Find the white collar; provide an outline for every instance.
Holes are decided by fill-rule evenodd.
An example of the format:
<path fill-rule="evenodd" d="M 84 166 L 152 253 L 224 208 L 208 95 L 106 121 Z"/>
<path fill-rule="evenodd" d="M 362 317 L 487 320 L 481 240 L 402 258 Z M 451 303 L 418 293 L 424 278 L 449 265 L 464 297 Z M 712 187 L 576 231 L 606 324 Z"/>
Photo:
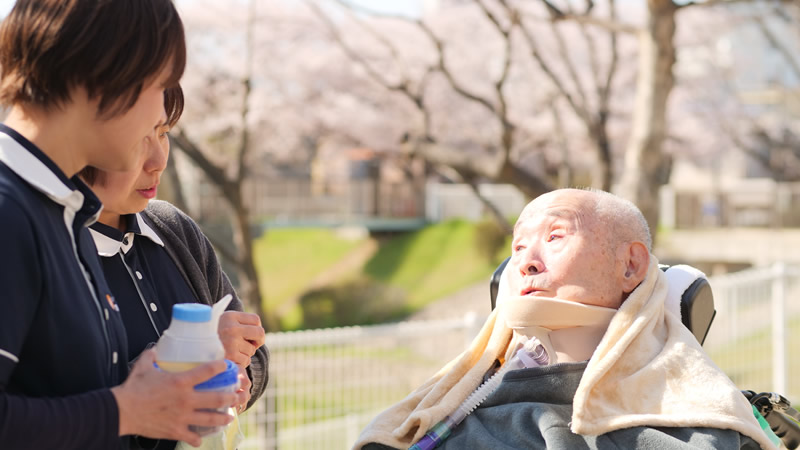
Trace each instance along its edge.
<path fill-rule="evenodd" d="M 121 250 L 126 254 L 132 247 L 137 234 L 148 238 L 160 246 L 164 248 L 164 243 L 154 230 L 144 221 L 140 213 L 136 213 L 135 215 L 139 231 L 138 233 L 131 231 L 125 233 L 122 240 L 118 240 L 108 236 L 99 231 L 89 228 L 95 243 L 99 255 L 105 257 L 110 257 L 116 255 Z"/>
<path fill-rule="evenodd" d="M 0 160 L 19 176 L 29 184 L 46 195 L 55 202 L 73 211 L 79 211 L 83 206 L 85 198 L 81 190 L 69 188 L 52 170 L 26 148 L 12 137 L 4 132 L 0 132 Z M 101 207 L 88 223 L 96 221 L 102 208 Z"/>

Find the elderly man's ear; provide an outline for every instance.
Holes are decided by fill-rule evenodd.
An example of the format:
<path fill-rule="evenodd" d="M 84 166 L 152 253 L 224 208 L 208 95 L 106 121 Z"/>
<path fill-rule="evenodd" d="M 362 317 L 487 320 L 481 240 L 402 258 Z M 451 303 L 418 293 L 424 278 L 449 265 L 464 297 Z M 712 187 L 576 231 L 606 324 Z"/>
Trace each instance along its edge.
<path fill-rule="evenodd" d="M 650 256 L 648 249 L 643 243 L 639 242 L 624 243 L 619 250 L 623 259 L 625 271 L 622 277 L 622 289 L 625 294 L 632 292 L 645 278 L 649 266 Z"/>

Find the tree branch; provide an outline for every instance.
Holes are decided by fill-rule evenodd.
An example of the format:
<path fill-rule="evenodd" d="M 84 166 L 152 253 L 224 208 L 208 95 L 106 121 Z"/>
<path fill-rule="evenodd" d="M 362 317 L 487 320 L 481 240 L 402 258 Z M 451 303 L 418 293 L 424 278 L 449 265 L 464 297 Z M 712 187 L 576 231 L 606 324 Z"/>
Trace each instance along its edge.
<path fill-rule="evenodd" d="M 187 136 L 182 128 L 178 127 L 173 129 L 175 132 L 169 135 L 172 144 L 178 148 L 196 164 L 211 182 L 218 186 L 223 193 L 233 199 L 238 198 L 239 194 L 234 182 L 228 179 L 223 170 L 217 166 L 207 158 L 196 144 Z"/>
<path fill-rule="evenodd" d="M 253 33 L 255 18 L 255 0 L 250 0 L 249 5 L 249 12 L 247 20 L 245 41 L 245 62 L 244 60 L 245 72 L 242 81 L 243 92 L 242 93 L 242 101 L 240 114 L 241 128 L 241 137 L 238 155 L 237 173 L 239 181 L 246 177 L 246 158 L 249 146 L 249 128 L 247 120 L 249 113 L 249 103 L 252 87 L 253 43 Z"/>
<path fill-rule="evenodd" d="M 569 157 L 569 147 L 561 116 L 556 99 L 552 99 L 549 103 L 549 108 L 553 118 L 555 131 L 556 145 L 561 150 L 561 159 L 559 167 L 558 180 L 559 187 L 567 187 L 572 185 L 572 166 Z"/>
<path fill-rule="evenodd" d="M 518 167 L 508 157 L 513 142 L 511 137 L 515 128 L 507 116 L 507 104 L 503 89 L 508 79 L 513 56 L 513 49 L 510 33 L 518 19 L 513 13 L 509 15 L 512 24 L 508 27 L 503 26 L 497 15 L 491 12 L 481 0 L 475 0 L 483 10 L 489 20 L 505 39 L 505 51 L 501 74 L 494 84 L 499 106 L 495 106 L 492 101 L 468 90 L 455 78 L 446 61 L 445 44 L 424 21 L 398 15 L 381 13 L 340 0 L 333 0 L 346 8 L 373 16 L 402 20 L 416 25 L 430 41 L 438 54 L 437 62 L 425 72 L 420 81 L 418 94 L 411 92 L 408 82 L 392 84 L 369 65 L 366 59 L 345 43 L 338 28 L 328 16 L 315 4 L 309 3 L 310 7 L 323 21 L 330 30 L 336 42 L 354 62 L 361 65 L 373 79 L 389 90 L 401 92 L 412 100 L 424 118 L 424 132 L 420 135 L 408 135 L 404 142 L 407 154 L 418 155 L 430 163 L 445 165 L 463 173 L 470 173 L 497 181 L 513 182 L 524 190 L 526 195 L 535 196 L 552 188 L 548 183 Z M 455 92 L 467 100 L 481 105 L 501 121 L 504 131 L 503 137 L 504 149 L 509 149 L 500 165 L 489 163 L 483 158 L 465 157 L 462 150 L 438 145 L 430 132 L 430 111 L 425 107 L 423 99 L 424 87 L 431 75 L 440 71 Z"/>
<path fill-rule="evenodd" d="M 608 20 L 599 18 L 590 13 L 594 6 L 592 1 L 588 0 L 586 10 L 582 13 L 578 14 L 574 13 L 570 10 L 565 12 L 556 6 L 549 0 L 542 0 L 549 13 L 551 22 L 570 20 L 578 23 L 591 25 L 611 31 L 616 32 L 622 32 L 632 34 L 639 34 L 642 30 L 641 28 L 621 22 L 615 18 L 609 19 Z"/>
<path fill-rule="evenodd" d="M 513 229 L 506 218 L 502 214 L 495 204 L 484 195 L 480 191 L 479 187 L 474 175 L 454 169 L 466 184 L 469 186 L 473 193 L 490 213 L 496 222 L 507 235 L 513 235 Z"/>
<path fill-rule="evenodd" d="M 501 139 L 504 157 L 506 160 L 510 159 L 510 155 L 514 144 L 514 131 L 515 127 L 508 118 L 508 106 L 506 97 L 503 90 L 509 74 L 512 61 L 513 48 L 511 36 L 510 34 L 515 22 L 513 16 L 511 19 L 511 25 L 507 28 L 503 27 L 496 16 L 482 0 L 476 0 L 476 2 L 489 20 L 503 37 L 504 44 L 504 55 L 503 66 L 500 77 L 494 84 L 496 94 L 499 106 L 496 113 L 502 124 L 503 130 Z"/>
<path fill-rule="evenodd" d="M 369 16 L 382 18 L 403 20 L 404 21 L 409 21 L 413 22 L 415 20 L 405 15 L 384 12 L 371 9 L 360 4 L 355 4 L 342 0 L 333 0 L 335 1 L 348 9 L 356 12 L 360 12 Z"/>
<path fill-rule="evenodd" d="M 508 38 L 512 27 L 513 27 L 513 19 L 512 22 L 512 26 L 507 29 L 501 25 L 499 20 L 495 14 L 490 10 L 483 0 L 475 0 L 475 1 L 481 9 L 486 17 L 491 21 L 494 26 L 504 37 Z"/>
<path fill-rule="evenodd" d="M 619 59 L 618 39 L 617 32 L 612 30 L 609 34 L 609 42 L 611 50 L 611 59 L 603 86 L 599 94 L 600 99 L 599 101 L 600 109 L 608 114 L 610 94 Z M 609 16 L 611 21 L 616 21 L 616 9 L 615 0 L 609 0 Z"/>
<path fill-rule="evenodd" d="M 424 21 L 395 14 L 381 13 L 362 6 L 352 4 L 343 0 L 334 0 L 339 4 L 351 10 L 361 12 L 376 17 L 396 19 L 415 24 L 430 40 L 437 52 L 437 57 L 436 69 L 442 73 L 454 91 L 466 99 L 479 104 L 503 122 L 504 126 L 508 125 L 507 118 L 503 117 L 492 102 L 470 91 L 457 81 L 446 63 L 445 50 L 445 44 Z M 323 19 L 334 34 L 334 38 L 346 52 L 350 58 L 362 65 L 375 80 L 390 90 L 403 92 L 418 106 L 422 105 L 422 87 L 419 94 L 413 94 L 408 87 L 408 80 L 395 84 L 389 83 L 356 52 L 345 44 L 335 25 L 312 0 L 305 0 L 315 13 Z M 492 15 L 489 20 L 495 19 Z"/>
<path fill-rule="evenodd" d="M 336 25 L 320 7 L 317 3 L 312 0 L 305 0 L 306 3 L 320 20 L 326 25 L 334 40 L 345 54 L 352 60 L 364 68 L 368 75 L 381 85 L 392 91 L 403 91 L 407 86 L 403 83 L 391 83 L 388 79 L 384 78 L 380 72 L 369 64 L 365 58 L 349 46 L 345 41 L 339 29 Z"/>
<path fill-rule="evenodd" d="M 554 17 L 550 24 L 558 49 L 568 73 L 568 74 L 574 85 L 581 103 L 581 109 L 588 111 L 588 103 L 586 94 L 583 86 L 578 76 L 573 62 L 570 58 L 563 36 L 560 30 L 556 25 L 557 19 Z M 551 4 L 546 0 L 541 0 L 548 6 Z"/>
<path fill-rule="evenodd" d="M 594 16 L 578 15 L 566 15 L 560 20 L 572 20 L 581 23 L 583 23 L 605 29 L 605 30 L 620 33 L 624 33 L 634 35 L 640 34 L 642 30 L 637 26 L 616 21 L 605 20 Z"/>
<path fill-rule="evenodd" d="M 771 46 L 781 54 L 789 65 L 797 78 L 800 78 L 800 63 L 786 45 L 781 42 L 772 30 L 767 27 L 762 17 L 753 17 L 753 20 L 757 25 L 759 29 Z"/>
<path fill-rule="evenodd" d="M 193 161 L 196 166 L 206 175 L 206 177 L 224 193 L 230 190 L 237 192 L 237 198 L 239 193 L 227 178 L 222 170 L 211 162 L 188 137 L 182 129 L 173 129 L 176 133 L 170 133 L 169 138 L 174 147 L 178 148 Z M 236 250 L 231 248 L 225 241 L 206 229 L 204 229 L 204 233 L 220 255 L 231 263 L 238 266 L 242 263 L 237 256 Z M 181 209 L 188 213 L 184 205 Z"/>
<path fill-rule="evenodd" d="M 531 54 L 541 69 L 550 80 L 556 88 L 560 95 L 564 97 L 578 117 L 588 125 L 592 124 L 592 119 L 587 110 L 576 101 L 544 59 L 533 36 L 532 31 L 525 24 L 523 20 L 519 20 L 519 27 L 529 46 Z M 518 16 L 517 12 L 508 5 L 507 0 L 499 0 L 500 4 L 506 9 L 511 16 Z"/>
<path fill-rule="evenodd" d="M 753 0 L 710 0 L 697 2 L 692 0 L 686 3 L 680 4 L 676 4 L 675 7 L 677 9 L 683 9 L 689 7 L 712 7 L 722 5 L 732 4 L 747 3 L 753 3 Z"/>
<path fill-rule="evenodd" d="M 167 158 L 167 164 L 163 174 L 169 179 L 169 184 L 172 189 L 172 197 L 171 199 L 174 205 L 191 216 L 192 215 L 188 208 L 188 204 L 185 197 L 182 186 L 180 176 L 177 170 L 175 158 Z"/>
<path fill-rule="evenodd" d="M 445 77 L 453 89 L 464 98 L 479 104 L 501 120 L 505 119 L 499 115 L 498 111 L 492 103 L 486 99 L 476 94 L 470 92 L 457 81 L 447 66 L 445 59 L 444 43 L 435 34 L 430 27 L 421 20 L 414 21 L 433 43 L 438 53 L 438 60 L 437 65 L 438 69 Z"/>
<path fill-rule="evenodd" d="M 609 31 L 634 35 L 638 35 L 643 31 L 642 28 L 616 20 L 603 19 L 590 14 L 580 14 L 565 12 L 560 12 L 560 14 L 553 16 L 545 20 L 552 21 L 571 21 L 597 27 Z M 541 20 L 541 18 L 535 18 Z"/>
<path fill-rule="evenodd" d="M 600 79 L 601 75 L 600 66 L 597 49 L 595 43 L 595 39 L 590 35 L 586 24 L 582 22 L 578 22 L 578 26 L 586 44 L 588 51 L 589 60 L 595 92 L 597 93 L 598 99 L 602 96 L 602 88 L 603 84 Z M 572 13 L 570 6 L 570 13 Z"/>
<path fill-rule="evenodd" d="M 512 161 L 498 158 L 476 157 L 465 156 L 463 149 L 439 143 L 430 139 L 411 139 L 406 142 L 406 153 L 417 155 L 423 158 L 431 164 L 447 166 L 460 173 L 483 177 L 498 182 L 513 184 L 530 198 L 534 198 L 543 193 L 552 190 L 553 186 L 547 181 L 519 166 Z"/>
<path fill-rule="evenodd" d="M 389 91 L 398 92 L 407 97 L 420 111 L 425 111 L 424 104 L 424 89 L 429 71 L 424 76 L 418 87 L 418 92 L 412 92 L 409 80 L 403 76 L 400 82 L 393 83 L 383 76 L 381 72 L 374 68 L 365 58 L 346 43 L 340 31 L 336 25 L 313 0 L 306 0 L 306 2 L 312 10 L 325 24 L 330 32 L 334 40 L 347 57 L 363 68 L 369 77 Z M 353 17 L 353 20 L 357 22 L 366 29 L 370 29 L 373 36 L 380 36 L 381 35 L 373 30 Z M 355 6 L 343 1 L 335 0 L 346 8 L 352 8 L 357 9 Z M 399 54 L 393 46 L 389 45 L 391 55 L 395 55 Z M 426 130 L 429 125 L 429 117 L 424 118 Z M 384 38 L 378 38 L 383 42 L 389 42 Z M 406 17 L 402 20 L 408 20 Z"/>
<path fill-rule="evenodd" d="M 425 106 L 424 99 L 425 89 L 431 77 L 436 71 L 435 67 L 431 66 L 425 72 L 421 78 L 419 84 L 419 101 L 414 103 L 423 116 L 423 135 L 428 137 L 431 133 L 431 121 L 432 119 L 430 110 Z"/>
<path fill-rule="evenodd" d="M 344 7 L 350 16 L 351 20 L 357 23 L 388 49 L 392 58 L 399 66 L 401 74 L 401 84 L 408 81 L 409 79 L 405 64 L 398 49 L 387 37 L 382 34 L 377 32 L 373 27 L 369 26 L 363 21 L 356 18 L 354 14 L 354 6 L 343 0 L 333 0 L 337 3 Z"/>

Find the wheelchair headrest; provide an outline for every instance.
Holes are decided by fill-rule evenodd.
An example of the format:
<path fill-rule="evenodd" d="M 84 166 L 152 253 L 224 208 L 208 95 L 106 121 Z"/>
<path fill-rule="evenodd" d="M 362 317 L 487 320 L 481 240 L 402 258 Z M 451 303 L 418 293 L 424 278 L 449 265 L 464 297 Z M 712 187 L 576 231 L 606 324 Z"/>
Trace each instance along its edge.
<path fill-rule="evenodd" d="M 660 264 L 660 269 L 665 272 L 669 285 L 669 289 L 665 307 L 680 317 L 682 322 L 693 334 L 701 345 L 704 342 L 716 313 L 711 288 L 705 275 L 700 271 L 690 266 L 684 265 L 669 266 Z M 497 303 L 508 297 L 505 269 L 510 260 L 509 256 L 496 268 L 490 279 L 490 298 L 492 310 L 496 307 Z"/>

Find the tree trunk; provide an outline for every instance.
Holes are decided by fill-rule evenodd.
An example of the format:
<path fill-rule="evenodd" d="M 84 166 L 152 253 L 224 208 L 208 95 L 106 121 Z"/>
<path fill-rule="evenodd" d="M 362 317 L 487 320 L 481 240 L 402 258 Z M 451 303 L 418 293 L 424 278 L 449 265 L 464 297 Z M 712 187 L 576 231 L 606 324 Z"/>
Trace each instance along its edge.
<path fill-rule="evenodd" d="M 210 234 L 208 236 L 212 243 L 220 254 L 227 260 L 234 264 L 240 282 L 238 291 L 243 301 L 251 307 L 261 318 L 263 327 L 273 330 L 277 330 L 275 322 L 267 322 L 253 256 L 253 240 L 248 219 L 249 213 L 243 201 L 242 180 L 232 181 L 227 178 L 224 171 L 209 160 L 195 143 L 187 136 L 183 130 L 179 129 L 177 133 L 171 136 L 172 142 L 201 169 L 209 181 L 219 189 L 226 203 L 230 206 L 232 213 L 231 224 L 234 248 L 230 248 Z"/>
<path fill-rule="evenodd" d="M 509 236 L 513 235 L 513 229 L 508 220 L 500 211 L 495 204 L 480 192 L 479 186 L 475 178 L 463 173 L 459 173 L 464 182 L 468 184 L 473 193 L 484 206 L 489 213 L 500 228 Z"/>
<path fill-rule="evenodd" d="M 591 172 L 592 182 L 592 187 L 610 192 L 613 178 L 613 171 L 611 149 L 611 145 L 608 138 L 606 127 L 606 119 L 601 117 L 592 126 L 590 132 L 596 151 L 597 161 Z"/>
<path fill-rule="evenodd" d="M 167 165 L 164 172 L 164 177 L 162 180 L 162 186 L 166 183 L 166 195 L 159 195 L 160 198 L 168 201 L 187 214 L 191 215 L 186 199 L 183 192 L 182 185 L 175 161 L 175 156 L 167 159 Z"/>
<path fill-rule="evenodd" d="M 657 228 L 659 216 L 659 188 L 662 182 L 663 166 L 666 160 L 662 155 L 662 146 L 667 134 L 666 125 L 667 100 L 674 85 L 673 66 L 677 57 L 674 45 L 676 5 L 670 0 L 647 0 L 648 12 L 647 27 L 640 36 L 639 63 L 636 97 L 631 136 L 625 154 L 624 167 L 618 193 L 636 204 L 642 211 L 654 235 Z"/>
<path fill-rule="evenodd" d="M 238 251 L 238 255 L 236 267 L 239 280 L 239 295 L 259 316 L 266 331 L 277 331 L 278 325 L 272 322 L 265 312 L 262 299 L 259 279 L 255 265 L 253 250 L 253 239 L 250 227 L 248 208 L 243 204 L 241 194 L 237 200 L 229 202 L 234 211 L 233 224 L 233 241 Z"/>
<path fill-rule="evenodd" d="M 516 186 L 520 191 L 531 199 L 535 198 L 542 194 L 555 189 L 549 182 L 537 176 L 530 173 L 507 160 L 503 164 L 496 176 L 491 178 L 495 182 L 507 183 Z"/>

